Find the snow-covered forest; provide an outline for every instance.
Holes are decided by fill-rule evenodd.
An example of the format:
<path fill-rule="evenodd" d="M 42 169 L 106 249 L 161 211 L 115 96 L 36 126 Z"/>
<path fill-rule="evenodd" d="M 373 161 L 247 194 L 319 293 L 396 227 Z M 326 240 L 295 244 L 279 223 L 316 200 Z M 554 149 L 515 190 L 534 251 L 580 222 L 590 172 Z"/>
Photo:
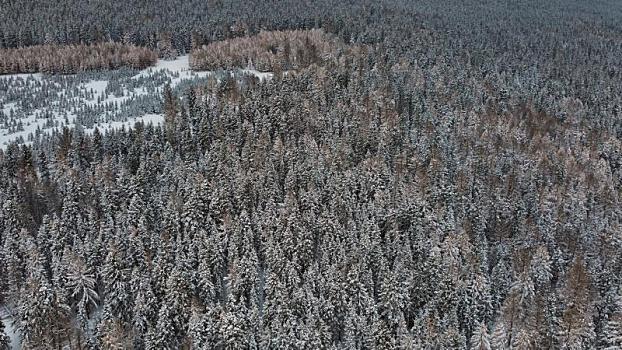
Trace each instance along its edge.
<path fill-rule="evenodd" d="M 114 42 L 152 52 L 153 67 L 92 67 L 75 71 L 0 75 L 0 349 L 622 349 L 622 4 L 618 1 L 536 0 L 258 1 L 254 7 L 243 1 L 161 0 L 142 2 L 24 0 L 0 3 L 0 50 L 40 50 L 40 46 L 79 47 Z"/>

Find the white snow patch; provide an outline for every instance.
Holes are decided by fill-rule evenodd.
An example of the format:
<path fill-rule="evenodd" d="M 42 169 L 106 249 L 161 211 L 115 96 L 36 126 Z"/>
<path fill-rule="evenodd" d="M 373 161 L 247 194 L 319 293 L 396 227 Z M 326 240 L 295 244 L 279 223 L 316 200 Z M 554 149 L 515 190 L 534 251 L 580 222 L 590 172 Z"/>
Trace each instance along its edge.
<path fill-rule="evenodd" d="M 151 74 L 160 71 L 167 71 L 175 75 L 180 75 L 176 78 L 172 78 L 171 86 L 174 87 L 182 81 L 188 79 L 207 77 L 215 73 L 212 71 L 194 71 L 190 69 L 189 60 L 189 55 L 181 56 L 173 60 L 159 60 L 154 67 L 148 68 L 142 71 L 133 78 L 147 77 Z M 255 75 L 257 77 L 261 80 L 269 79 L 273 77 L 273 73 L 269 72 L 261 72 L 254 69 L 247 69 L 249 68 L 240 70 L 244 73 Z"/>
<path fill-rule="evenodd" d="M 268 80 L 272 78 L 274 74 L 271 72 L 261 72 L 254 69 L 243 69 L 242 72 L 248 74 L 254 75 L 261 80 Z"/>
<path fill-rule="evenodd" d="M 209 71 L 197 72 L 191 70 L 189 64 L 189 55 L 181 56 L 173 60 L 159 60 L 154 67 L 148 68 L 142 71 L 134 77 L 136 79 L 142 77 L 146 77 L 157 72 L 167 72 L 171 77 L 171 87 L 175 87 L 181 82 L 185 80 L 208 77 L 213 73 Z"/>
<path fill-rule="evenodd" d="M 106 131 L 119 130 L 123 128 L 128 129 L 133 128 L 136 123 L 141 122 L 146 125 L 152 124 L 153 126 L 163 123 L 165 117 L 161 114 L 148 114 L 143 116 L 129 119 L 129 120 L 121 122 L 122 121 L 115 121 L 107 123 L 99 123 L 92 128 L 84 129 L 84 133 L 91 135 L 96 128 L 102 133 Z"/>
<path fill-rule="evenodd" d="M 17 350 L 21 349 L 21 336 L 18 330 L 14 327 L 12 318 L 7 307 L 5 306 L 0 306 L 0 322 L 4 323 L 5 329 L 5 334 L 10 338 L 11 350 Z"/>
<path fill-rule="evenodd" d="M 92 90 L 93 91 L 95 95 L 100 95 L 104 94 L 108 84 L 108 81 L 102 80 L 98 81 L 92 81 L 88 83 L 81 85 L 88 91 Z"/>
<path fill-rule="evenodd" d="M 0 148 L 4 149 L 11 141 L 19 139 L 21 136 L 26 142 L 31 134 L 35 134 L 38 126 L 43 130 L 46 123 L 46 119 L 37 119 L 35 115 L 31 115 L 26 118 L 20 119 L 23 126 L 23 130 L 10 133 L 5 129 L 0 129 Z"/>

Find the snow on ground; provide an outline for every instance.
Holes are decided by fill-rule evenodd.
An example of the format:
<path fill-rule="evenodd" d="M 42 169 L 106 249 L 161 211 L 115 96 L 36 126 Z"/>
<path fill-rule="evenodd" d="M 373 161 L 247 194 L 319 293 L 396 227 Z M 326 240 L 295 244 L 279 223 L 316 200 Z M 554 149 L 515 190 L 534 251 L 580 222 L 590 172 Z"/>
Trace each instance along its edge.
<path fill-rule="evenodd" d="M 23 130 L 17 131 L 10 134 L 7 129 L 0 129 L 0 148 L 4 148 L 10 141 L 21 138 L 27 140 L 30 135 L 35 133 L 39 127 L 42 131 L 45 127 L 46 119 L 37 119 L 35 115 L 33 115 L 21 120 L 23 124 Z"/>
<path fill-rule="evenodd" d="M 254 75 L 261 80 L 268 80 L 272 78 L 273 77 L 273 73 L 269 72 L 262 72 L 252 69 L 243 69 L 242 72 L 248 74 Z"/>
<path fill-rule="evenodd" d="M 136 123 L 141 122 L 146 125 L 152 124 L 153 126 L 160 125 L 164 120 L 164 116 L 161 114 L 148 114 L 146 115 L 129 119 L 126 121 L 115 121 L 107 123 L 102 123 L 96 126 L 101 133 L 105 133 L 106 131 L 119 130 L 125 128 L 126 130 L 133 127 Z M 95 127 L 92 128 L 84 129 L 85 133 L 90 135 L 95 131 Z"/>
<path fill-rule="evenodd" d="M 162 71 L 166 71 L 180 75 L 176 78 L 172 79 L 171 87 L 178 85 L 182 81 L 188 79 L 202 78 L 207 77 L 214 73 L 210 71 L 194 71 L 190 70 L 189 61 L 189 55 L 181 56 L 174 60 L 159 60 L 155 66 L 147 68 L 133 78 L 147 77 L 151 73 Z M 241 72 L 248 74 L 254 75 L 260 79 L 264 80 L 272 78 L 273 73 L 267 72 L 262 72 L 252 69 L 241 69 Z"/>
<path fill-rule="evenodd" d="M 5 104 L 3 108 L 3 112 L 6 114 L 9 114 L 12 108 L 13 110 L 16 107 L 17 103 L 13 102 L 14 103 L 9 103 Z"/>
<path fill-rule="evenodd" d="M 189 56 L 181 56 L 173 60 L 159 60 L 154 67 L 148 68 L 142 71 L 133 78 L 137 79 L 143 77 L 147 77 L 151 74 L 158 72 L 167 72 L 173 76 L 171 83 L 171 87 L 174 87 L 184 80 L 190 80 L 198 78 L 204 78 L 210 76 L 213 72 L 205 71 L 197 72 L 190 70 L 189 63 Z"/>
<path fill-rule="evenodd" d="M 91 81 L 88 83 L 84 84 L 84 88 L 88 90 L 93 90 L 95 94 L 100 95 L 104 93 L 106 88 L 108 84 L 108 81 L 104 80 L 99 80 L 95 81 Z"/>
<path fill-rule="evenodd" d="M 13 322 L 8 309 L 4 306 L 0 304 L 0 321 L 4 324 L 5 328 L 5 332 L 7 336 L 9 336 L 11 343 L 11 349 L 16 350 L 21 349 L 21 336 L 15 327 L 14 328 Z"/>
<path fill-rule="evenodd" d="M 213 76 L 217 77 L 219 73 L 208 71 L 195 72 L 189 68 L 189 56 L 182 56 L 172 60 L 159 60 L 155 66 L 143 70 L 133 75 L 117 71 L 102 73 L 80 73 L 76 75 L 54 76 L 35 74 L 0 75 L 0 84 L 8 80 L 8 92 L 0 98 L 0 149 L 5 149 L 9 142 L 19 140 L 29 144 L 36 132 L 47 133 L 53 130 L 58 130 L 64 126 L 74 127 L 78 124 L 82 125 L 86 132 L 92 132 L 96 126 L 101 130 L 109 130 L 123 127 L 130 128 L 137 121 L 151 122 L 155 125 L 162 122 L 162 116 L 158 114 L 162 90 L 168 83 L 173 89 L 181 84 L 203 81 Z M 274 74 L 248 69 L 239 69 L 238 73 L 251 74 L 262 80 L 270 79 Z"/>

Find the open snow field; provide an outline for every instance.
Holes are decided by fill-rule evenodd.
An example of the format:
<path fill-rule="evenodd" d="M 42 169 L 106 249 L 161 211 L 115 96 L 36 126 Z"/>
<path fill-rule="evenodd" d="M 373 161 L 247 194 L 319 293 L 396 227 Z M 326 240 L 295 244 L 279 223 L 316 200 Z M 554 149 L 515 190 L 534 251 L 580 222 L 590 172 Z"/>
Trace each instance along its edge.
<path fill-rule="evenodd" d="M 210 79 L 216 79 L 226 72 L 195 72 L 189 69 L 189 56 L 181 56 L 174 60 L 167 61 L 161 60 L 154 66 L 141 71 L 126 69 L 104 72 L 89 72 L 72 75 L 58 75 L 50 76 L 39 74 L 0 75 L 0 148 L 5 148 L 9 142 L 16 140 L 20 143 L 29 143 L 41 133 L 61 130 L 65 126 L 72 128 L 79 124 L 87 133 L 93 131 L 97 126 L 101 131 L 124 127 L 132 127 L 136 121 L 157 124 L 162 122 L 161 107 L 161 96 L 164 87 L 168 84 L 179 93 L 185 91 L 189 85 L 205 83 Z M 254 75 L 263 80 L 272 77 L 271 73 L 262 73 L 244 68 L 240 73 Z"/>

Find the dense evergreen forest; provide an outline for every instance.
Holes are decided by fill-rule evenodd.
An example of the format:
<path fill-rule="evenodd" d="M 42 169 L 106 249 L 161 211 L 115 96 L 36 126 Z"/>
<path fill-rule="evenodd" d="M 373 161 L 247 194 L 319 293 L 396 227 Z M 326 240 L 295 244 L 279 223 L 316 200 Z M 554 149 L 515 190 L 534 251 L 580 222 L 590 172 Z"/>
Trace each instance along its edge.
<path fill-rule="evenodd" d="M 0 46 L 5 50 L 25 50 L 52 45 L 98 45 L 112 41 L 140 48 L 151 60 L 189 53 L 192 69 L 254 68 L 274 73 L 267 79 L 228 73 L 195 85 L 161 89 L 163 123 L 137 123 L 131 128 L 87 133 L 77 126 L 38 134 L 27 144 L 12 143 L 0 150 L 0 314 L 9 314 L 0 325 L 0 350 L 11 349 L 8 327 L 19 333 L 25 349 L 622 349 L 622 3 L 615 1 L 416 0 L 412 1 L 206 1 L 0 1 Z M 8 82 L 0 85 L 0 95 L 9 91 Z"/>

